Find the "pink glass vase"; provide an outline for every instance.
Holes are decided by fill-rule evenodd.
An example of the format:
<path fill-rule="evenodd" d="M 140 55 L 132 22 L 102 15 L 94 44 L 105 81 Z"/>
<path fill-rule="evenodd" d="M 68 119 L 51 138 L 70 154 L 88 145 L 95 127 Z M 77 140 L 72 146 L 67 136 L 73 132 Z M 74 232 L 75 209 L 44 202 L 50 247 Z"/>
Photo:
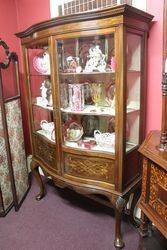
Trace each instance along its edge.
<path fill-rule="evenodd" d="M 84 108 L 84 84 L 69 84 L 69 105 L 72 111 L 82 111 Z"/>

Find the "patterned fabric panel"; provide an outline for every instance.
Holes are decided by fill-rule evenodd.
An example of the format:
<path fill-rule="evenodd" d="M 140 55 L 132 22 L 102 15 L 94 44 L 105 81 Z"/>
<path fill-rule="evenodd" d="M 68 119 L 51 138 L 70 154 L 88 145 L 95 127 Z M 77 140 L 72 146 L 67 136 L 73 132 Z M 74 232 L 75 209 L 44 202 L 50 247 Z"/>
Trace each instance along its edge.
<path fill-rule="evenodd" d="M 0 106 L 0 188 L 2 193 L 2 197 L 4 205 L 5 210 L 10 206 L 13 201 L 13 198 L 11 184 L 10 180 L 8 164 L 7 157 L 5 142 L 4 135 L 4 131 L 2 121 L 2 111 Z M 2 210 L 2 207 L 1 208 Z"/>
<path fill-rule="evenodd" d="M 9 137 L 10 147 L 12 158 L 12 162 L 14 174 L 16 190 L 17 195 L 18 203 L 21 201 L 27 190 L 29 185 L 28 184 L 28 172 L 26 162 L 26 158 L 24 146 L 23 130 L 22 125 L 22 118 L 21 113 L 20 100 L 15 100 L 5 104 L 7 121 Z"/>
<path fill-rule="evenodd" d="M 1 189 L 0 191 L 0 214 L 4 212 L 3 211 L 2 200 L 1 193 Z"/>

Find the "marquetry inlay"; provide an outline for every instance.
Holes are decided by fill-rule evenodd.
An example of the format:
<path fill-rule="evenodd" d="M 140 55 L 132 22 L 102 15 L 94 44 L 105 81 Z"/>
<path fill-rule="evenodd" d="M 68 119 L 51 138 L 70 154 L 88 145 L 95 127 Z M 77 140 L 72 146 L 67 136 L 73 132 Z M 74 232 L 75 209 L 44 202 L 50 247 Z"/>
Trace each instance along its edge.
<path fill-rule="evenodd" d="M 150 192 L 149 205 L 163 218 L 167 221 L 167 205 L 161 197 L 159 193 L 160 191 L 162 194 L 162 189 L 163 191 L 163 198 L 165 195 L 167 198 L 167 173 L 166 171 L 161 169 L 155 165 L 153 164 L 151 164 L 150 181 Z M 165 194 L 166 192 L 166 195 Z"/>
<path fill-rule="evenodd" d="M 56 160 L 55 149 L 53 147 L 49 146 L 49 144 L 44 143 L 39 136 L 34 136 L 35 140 L 35 155 L 41 159 L 49 165 L 55 168 L 56 168 Z"/>
<path fill-rule="evenodd" d="M 70 155 L 67 154 L 65 157 L 65 171 L 67 174 L 85 178 L 95 179 L 110 182 L 108 181 L 113 182 L 114 180 L 114 162 L 106 159 L 98 159 L 98 160 L 92 157 L 81 157 Z"/>
<path fill-rule="evenodd" d="M 143 160 L 143 166 L 142 181 L 142 186 L 141 201 L 144 202 L 145 202 L 146 195 L 146 191 L 147 177 L 147 167 L 148 161 L 145 157 Z"/>

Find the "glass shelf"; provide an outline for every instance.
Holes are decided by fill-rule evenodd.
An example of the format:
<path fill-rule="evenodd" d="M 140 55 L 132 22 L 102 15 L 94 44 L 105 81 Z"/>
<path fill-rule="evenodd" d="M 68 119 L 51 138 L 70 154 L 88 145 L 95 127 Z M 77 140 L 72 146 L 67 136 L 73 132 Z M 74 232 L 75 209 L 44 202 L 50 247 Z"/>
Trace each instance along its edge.
<path fill-rule="evenodd" d="M 70 107 L 63 109 L 65 108 L 61 108 L 61 111 L 65 113 L 73 114 L 88 115 L 95 115 L 99 116 L 97 115 L 104 116 L 111 116 L 115 115 L 115 109 L 110 107 L 97 107 L 93 105 L 88 105 L 86 106 L 85 106 L 84 110 L 80 111 L 75 111 L 71 110 L 71 108 Z"/>
<path fill-rule="evenodd" d="M 66 108 L 61 108 L 61 111 L 65 113 L 71 114 L 88 115 L 105 116 L 115 116 L 115 108 L 109 107 L 99 107 L 92 105 L 89 105 L 85 106 L 84 110 L 80 111 L 75 111 L 71 110 L 71 108 L 70 107 Z M 130 108 L 132 107 L 128 106 L 127 113 L 130 113 L 139 111 L 139 109 L 135 107 L 136 108 Z"/>
<path fill-rule="evenodd" d="M 65 82 L 78 83 L 89 83 L 93 82 L 96 83 L 97 81 L 105 84 L 110 84 L 114 85 L 115 83 L 114 78 L 115 80 L 115 72 L 92 72 L 88 73 L 84 72 L 78 73 L 68 73 L 60 72 L 59 74 L 61 82 L 61 83 Z"/>
<path fill-rule="evenodd" d="M 102 147 L 98 145 L 96 145 L 90 148 L 87 147 L 87 148 L 83 145 L 85 144 L 80 145 L 79 146 L 77 142 L 75 142 L 65 141 L 64 143 L 64 147 L 69 148 L 78 149 L 83 151 L 87 151 L 91 150 L 91 152 L 103 151 L 104 152 L 115 154 L 115 146 L 113 147 Z M 127 141 L 126 150 L 127 154 L 129 152 L 133 149 L 137 147 L 137 144 L 132 143 L 128 142 Z M 93 140 L 94 140 L 94 138 L 90 138 Z"/>
<path fill-rule="evenodd" d="M 128 141 L 126 143 L 126 153 L 127 153 L 134 149 L 138 146 L 138 144 L 132 143 Z"/>
<path fill-rule="evenodd" d="M 95 152 L 97 151 L 101 152 L 101 151 L 110 153 L 114 154 L 115 152 L 115 147 L 110 147 L 112 148 L 106 147 L 102 147 L 98 145 L 93 146 L 91 149 L 84 147 L 84 145 L 79 146 L 77 142 L 73 142 L 65 141 L 64 144 L 67 148 L 68 147 L 75 149 L 78 149 L 86 151 L 91 150 L 91 152 Z"/>
<path fill-rule="evenodd" d="M 33 77 L 48 77 L 48 78 L 52 76 L 49 74 L 43 74 L 37 73 L 39 74 L 28 74 L 28 76 Z"/>
<path fill-rule="evenodd" d="M 55 144 L 55 140 L 52 139 L 50 134 L 47 134 L 49 133 L 45 131 L 41 129 L 41 130 L 36 131 L 36 133 L 43 137 L 44 139 L 48 139 L 46 140 Z"/>
<path fill-rule="evenodd" d="M 127 70 L 127 73 L 133 73 L 140 74 L 142 72 L 138 70 Z"/>
<path fill-rule="evenodd" d="M 47 110 L 53 111 L 53 107 L 49 106 L 46 106 L 40 105 L 34 102 L 33 105 Z"/>
<path fill-rule="evenodd" d="M 104 72 L 83 72 L 79 73 L 73 72 L 60 72 L 60 76 L 63 75 L 61 76 L 68 75 L 66 76 L 71 75 L 98 75 L 96 76 L 100 75 L 113 74 L 114 74 L 116 73 L 111 71 L 108 71 Z"/>

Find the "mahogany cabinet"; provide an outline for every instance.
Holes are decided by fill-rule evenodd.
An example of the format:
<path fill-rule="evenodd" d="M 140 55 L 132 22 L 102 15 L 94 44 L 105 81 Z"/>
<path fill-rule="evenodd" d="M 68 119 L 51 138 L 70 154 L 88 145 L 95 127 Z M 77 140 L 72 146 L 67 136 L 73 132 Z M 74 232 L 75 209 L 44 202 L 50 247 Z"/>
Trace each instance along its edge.
<path fill-rule="evenodd" d="M 29 120 L 33 153 L 33 158 L 31 166 L 40 186 L 40 193 L 37 197 L 38 201 L 45 195 L 45 189 L 38 171 L 39 165 L 46 175 L 51 176 L 56 186 L 70 187 L 80 193 L 114 208 L 116 216 L 115 247 L 121 247 L 125 246 L 121 235 L 121 215 L 129 200 L 134 196 L 136 188 L 140 185 L 141 175 L 140 158 L 137 150 L 144 138 L 145 118 L 147 41 L 149 26 L 153 16 L 128 5 L 121 5 L 115 7 L 97 11 L 60 17 L 36 24 L 24 31 L 17 34 L 21 39 L 25 68 L 25 76 L 27 87 L 29 110 Z"/>

